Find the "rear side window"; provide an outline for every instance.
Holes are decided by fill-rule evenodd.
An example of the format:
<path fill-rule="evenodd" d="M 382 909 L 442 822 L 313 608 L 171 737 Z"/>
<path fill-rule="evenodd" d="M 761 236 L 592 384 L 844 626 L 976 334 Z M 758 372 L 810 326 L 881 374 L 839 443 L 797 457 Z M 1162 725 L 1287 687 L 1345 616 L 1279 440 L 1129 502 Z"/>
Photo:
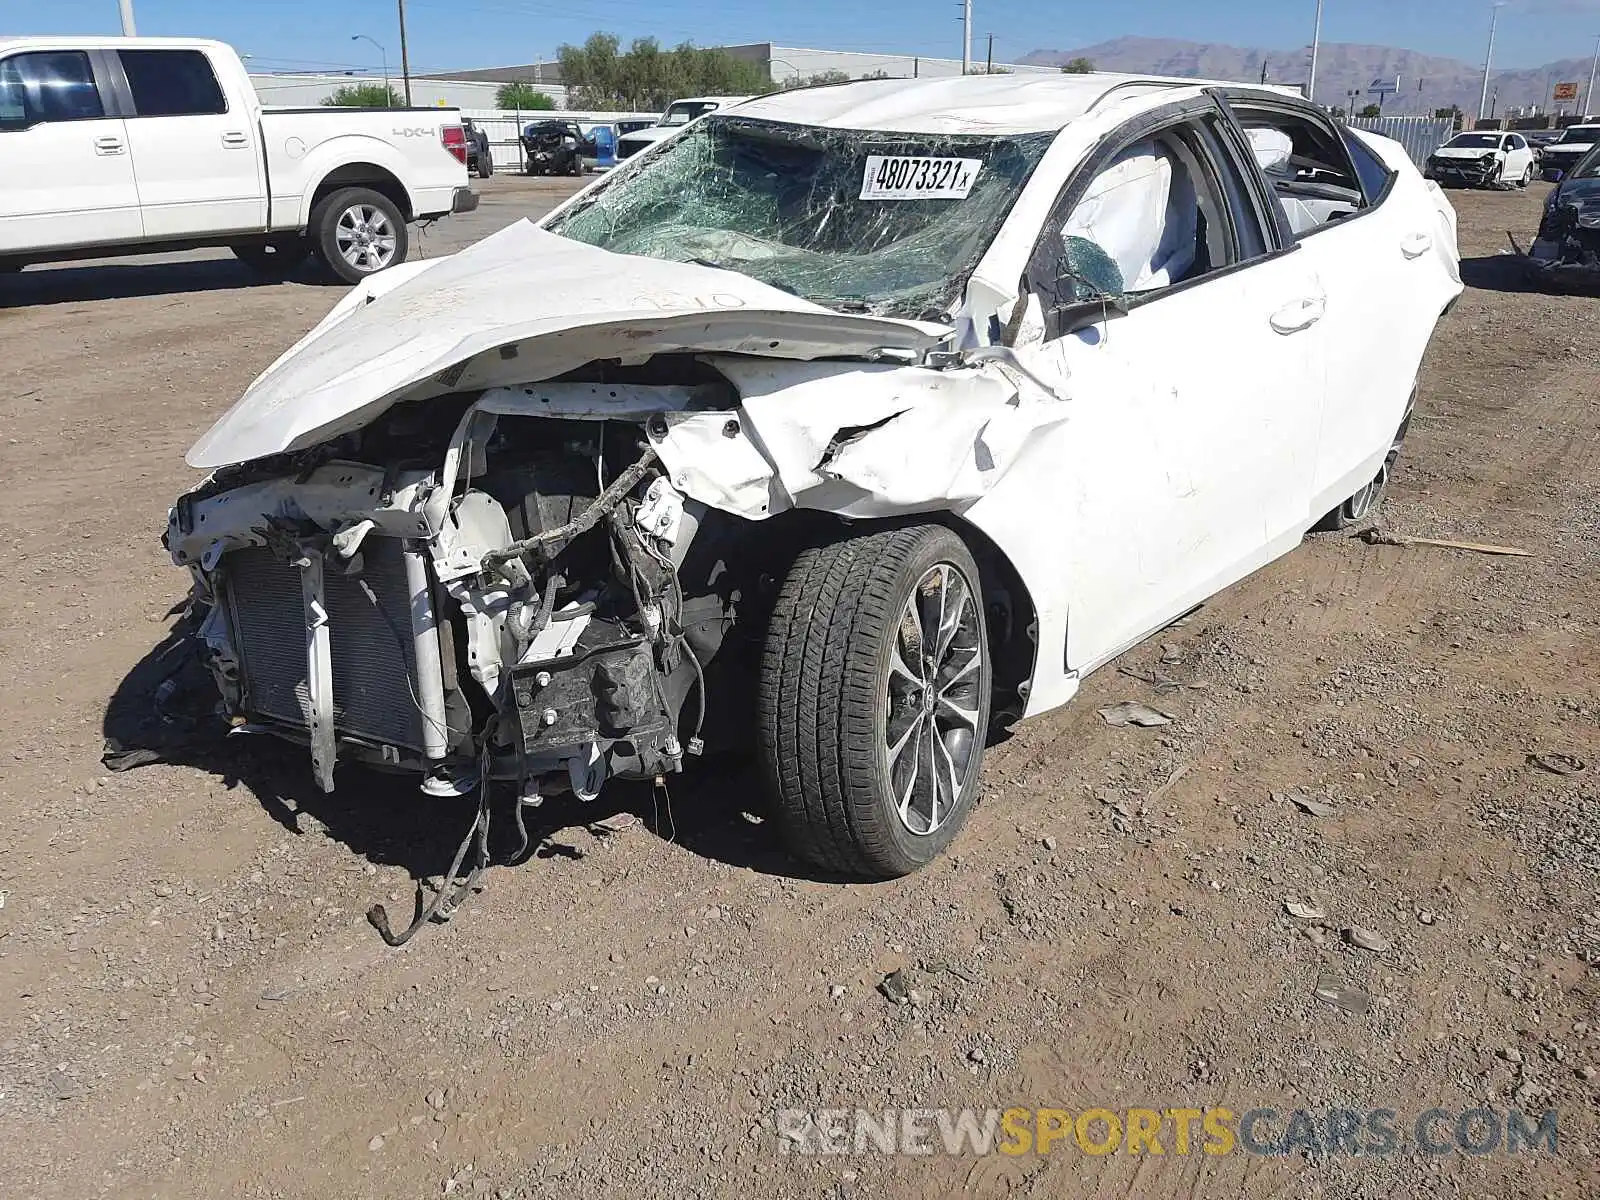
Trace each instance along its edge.
<path fill-rule="evenodd" d="M 80 51 L 37 51 L 17 54 L 0 61 L 0 126 L 24 127 L 35 124 L 102 118 L 105 113 L 88 55 Z"/>
<path fill-rule="evenodd" d="M 1389 167 L 1364 143 L 1346 128 L 1341 128 L 1341 133 L 1352 158 L 1364 192 L 1369 204 L 1374 204 L 1381 198 L 1393 175 Z"/>
<path fill-rule="evenodd" d="M 222 114 L 227 112 L 227 103 L 208 58 L 199 50 L 124 50 L 119 53 L 132 94 L 137 115 L 143 117 Z"/>

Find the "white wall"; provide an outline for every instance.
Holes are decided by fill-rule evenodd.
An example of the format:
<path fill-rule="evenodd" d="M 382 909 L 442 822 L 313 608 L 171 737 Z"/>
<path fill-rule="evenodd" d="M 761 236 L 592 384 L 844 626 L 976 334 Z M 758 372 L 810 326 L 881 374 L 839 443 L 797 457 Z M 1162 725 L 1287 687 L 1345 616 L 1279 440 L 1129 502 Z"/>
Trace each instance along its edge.
<path fill-rule="evenodd" d="M 263 105 L 279 107 L 308 107 L 318 105 L 340 87 L 368 83 L 382 85 L 382 74 L 346 75 L 342 73 L 312 74 L 252 74 L 250 78 Z M 426 107 L 443 106 L 478 109 L 493 108 L 499 84 L 488 82 L 424 79 L 413 77 L 411 82 L 412 104 Z M 559 107 L 565 105 L 565 88 L 553 85 L 541 85 L 540 89 L 553 97 Z M 401 76 L 397 72 L 390 75 L 390 85 L 396 94 L 404 97 Z"/>
<path fill-rule="evenodd" d="M 777 83 L 794 77 L 807 77 L 832 70 L 843 71 L 856 78 L 882 70 L 892 77 L 915 77 L 925 78 L 959 76 L 962 72 L 960 58 L 930 58 L 798 48 L 773 45 L 770 51 L 772 76 Z M 1058 74 L 1058 68 L 998 63 L 994 66 L 1018 74 Z M 974 38 L 974 67 L 982 70 L 985 41 Z"/>

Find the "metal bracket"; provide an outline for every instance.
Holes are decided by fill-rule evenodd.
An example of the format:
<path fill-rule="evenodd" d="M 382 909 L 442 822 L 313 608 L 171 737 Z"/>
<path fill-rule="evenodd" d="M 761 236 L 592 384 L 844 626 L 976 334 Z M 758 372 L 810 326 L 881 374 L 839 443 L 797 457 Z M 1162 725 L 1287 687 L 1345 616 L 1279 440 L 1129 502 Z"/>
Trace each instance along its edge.
<path fill-rule="evenodd" d="M 306 638 L 307 688 L 307 716 L 313 771 L 318 786 L 326 793 L 334 790 L 333 776 L 336 756 L 330 625 L 325 603 L 322 554 L 305 550 L 294 564 L 300 570 Z"/>

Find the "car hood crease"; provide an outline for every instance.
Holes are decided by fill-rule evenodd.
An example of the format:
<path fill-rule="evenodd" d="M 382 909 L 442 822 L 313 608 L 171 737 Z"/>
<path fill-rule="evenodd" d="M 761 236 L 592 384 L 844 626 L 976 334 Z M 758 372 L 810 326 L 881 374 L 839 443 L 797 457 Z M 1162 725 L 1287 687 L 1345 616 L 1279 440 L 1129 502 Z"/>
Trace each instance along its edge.
<path fill-rule="evenodd" d="M 834 311 L 735 272 L 710 267 L 618 254 L 557 236 L 523 220 L 453 256 L 379 274 L 349 293 L 318 326 L 273 364 L 191 449 L 186 459 L 194 467 L 213 468 L 304 448 L 365 425 L 394 403 L 452 392 L 547 379 L 603 357 L 640 361 L 652 354 L 675 351 L 720 352 L 802 360 L 928 350 L 949 335 L 945 326 Z"/>

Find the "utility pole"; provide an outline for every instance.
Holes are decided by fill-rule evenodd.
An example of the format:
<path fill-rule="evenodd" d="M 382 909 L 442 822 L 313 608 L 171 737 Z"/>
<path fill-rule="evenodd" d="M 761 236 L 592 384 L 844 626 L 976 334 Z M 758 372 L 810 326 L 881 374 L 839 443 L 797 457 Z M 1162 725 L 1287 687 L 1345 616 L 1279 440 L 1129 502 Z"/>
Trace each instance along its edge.
<path fill-rule="evenodd" d="M 1269 58 L 1264 56 L 1260 74 L 1260 84 L 1264 86 L 1267 84 L 1269 76 Z"/>
<path fill-rule="evenodd" d="M 1324 0 L 1317 0 L 1307 88 L 1307 99 L 1314 102 L 1314 96 L 1316 81 L 1323 13 Z"/>
<path fill-rule="evenodd" d="M 990 32 L 987 36 L 986 68 L 985 75 L 993 73 L 993 47 L 994 35 Z"/>
<path fill-rule="evenodd" d="M 133 8 L 133 0 L 119 0 L 119 4 L 122 34 L 127 37 L 137 36 Z"/>
<path fill-rule="evenodd" d="M 1595 110 L 1593 100 L 1597 74 L 1600 73 L 1600 36 L 1597 36 L 1596 50 L 1591 69 L 1591 73 L 1585 95 L 1582 116 L 1586 117 Z"/>
<path fill-rule="evenodd" d="M 963 43 L 962 72 L 963 76 L 970 74 L 971 64 L 972 0 L 963 0 Z"/>
<path fill-rule="evenodd" d="M 405 19 L 405 0 L 397 0 L 398 4 L 400 40 L 403 79 L 404 99 L 407 107 L 412 107 L 412 96 L 410 80 Z"/>
<path fill-rule="evenodd" d="M 1496 0 L 1491 6 L 1491 24 L 1480 100 L 1479 119 L 1484 119 L 1488 104 L 1493 55 L 1499 8 L 1505 6 L 1506 0 Z"/>

